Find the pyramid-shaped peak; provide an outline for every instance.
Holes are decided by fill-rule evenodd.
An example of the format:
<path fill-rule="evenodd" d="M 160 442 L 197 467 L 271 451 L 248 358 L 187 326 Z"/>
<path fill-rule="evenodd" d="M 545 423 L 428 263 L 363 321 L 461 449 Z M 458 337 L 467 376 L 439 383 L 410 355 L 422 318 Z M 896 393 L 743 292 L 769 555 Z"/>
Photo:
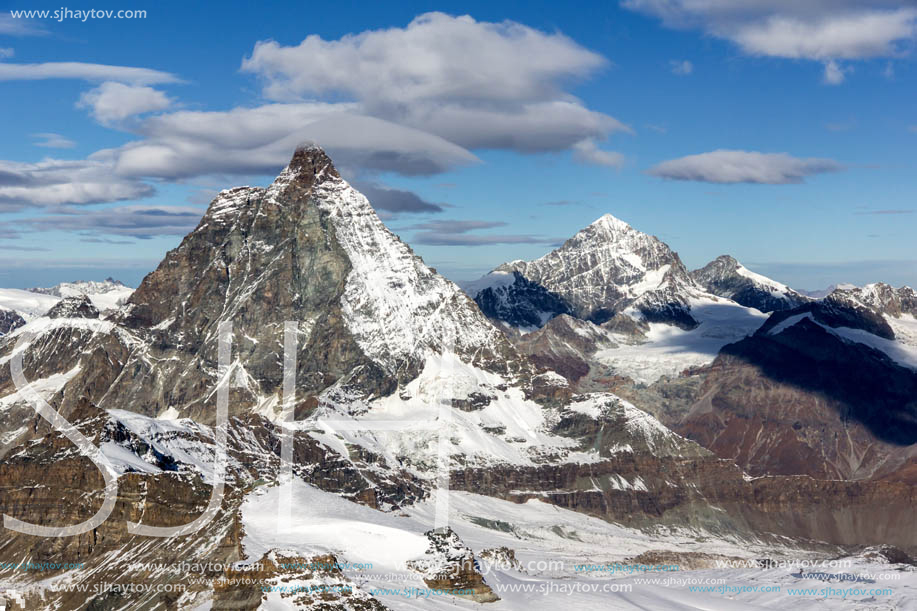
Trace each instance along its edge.
<path fill-rule="evenodd" d="M 590 227 L 602 228 L 603 229 L 615 231 L 624 231 L 632 229 L 630 225 L 624 221 L 610 214 L 606 213 L 593 222 Z"/>

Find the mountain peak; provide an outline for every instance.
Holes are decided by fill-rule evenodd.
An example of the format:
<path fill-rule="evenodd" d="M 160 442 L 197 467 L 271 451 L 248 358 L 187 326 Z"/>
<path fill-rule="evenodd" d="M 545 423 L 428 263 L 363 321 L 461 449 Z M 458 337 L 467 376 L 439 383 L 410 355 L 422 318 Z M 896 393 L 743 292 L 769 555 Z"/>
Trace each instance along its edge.
<path fill-rule="evenodd" d="M 631 230 L 632 228 L 628 223 L 608 213 L 606 213 L 589 225 L 589 227 L 600 228 L 613 231 L 622 231 Z"/>
<path fill-rule="evenodd" d="M 720 255 L 705 266 L 691 272 L 692 278 L 706 290 L 715 295 L 733 300 L 746 307 L 752 307 L 764 312 L 787 310 L 805 303 L 807 298 L 783 284 L 751 271 L 730 255 Z"/>
<path fill-rule="evenodd" d="M 308 146 L 297 149 L 288 165 L 268 189 L 245 187 L 221 192 L 202 221 L 138 288 L 125 311 L 125 325 L 156 337 L 167 357 L 210 372 L 214 368 L 218 320 L 232 320 L 238 342 L 232 347 L 241 367 L 261 384 L 238 403 L 256 404 L 275 392 L 283 376 L 274 348 L 287 321 L 299 321 L 301 350 L 312 356 L 299 362 L 298 371 L 302 396 L 345 391 L 350 395 L 384 395 L 420 374 L 430 354 L 453 351 L 467 362 L 497 373 L 526 368 L 500 331 L 491 325 L 459 288 L 429 268 L 381 222 L 367 199 L 342 179 L 321 147 Z M 183 399 L 200 380 L 189 376 L 154 393 L 153 413 L 179 403 L 187 416 L 204 409 L 205 399 L 191 405 Z M 131 393 L 130 380 L 118 392 Z"/>
<path fill-rule="evenodd" d="M 576 317 L 601 323 L 630 308 L 640 312 L 645 320 L 656 322 L 670 322 L 690 328 L 698 323 L 689 314 L 691 298 L 701 290 L 689 276 L 677 254 L 657 238 L 642 232 L 610 214 L 605 214 L 567 240 L 562 246 L 534 261 L 518 261 L 500 266 L 497 271 L 507 272 L 515 271 L 562 301 Z"/>
<path fill-rule="evenodd" d="M 739 261 L 732 256 L 727 254 L 718 256 L 712 263 L 707 265 L 718 264 L 729 269 L 737 269 L 740 265 Z"/>
<path fill-rule="evenodd" d="M 313 184 L 324 179 L 341 179 L 331 159 L 319 145 L 312 143 L 307 143 L 297 147 L 288 166 L 278 179 L 289 173 L 295 176 L 300 183 Z"/>

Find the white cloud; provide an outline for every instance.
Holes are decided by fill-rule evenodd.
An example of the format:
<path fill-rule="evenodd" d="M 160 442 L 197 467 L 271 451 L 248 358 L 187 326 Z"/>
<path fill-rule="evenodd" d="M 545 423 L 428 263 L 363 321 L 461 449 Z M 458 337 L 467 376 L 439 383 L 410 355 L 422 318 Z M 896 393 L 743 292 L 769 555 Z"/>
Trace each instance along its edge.
<path fill-rule="evenodd" d="M 259 42 L 242 68 L 264 79 L 264 94 L 275 101 L 259 106 L 216 111 L 173 111 L 124 121 L 139 114 L 167 110 L 174 102 L 150 85 L 180 81 L 172 74 L 151 69 L 72 62 L 33 64 L 0 64 L 0 80 L 70 78 L 100 82 L 77 103 L 89 109 L 100 122 L 131 133 L 136 138 L 120 147 L 98 151 L 86 160 L 70 162 L 53 160 L 31 165 L 0 162 L 0 204 L 6 209 L 35 205 L 54 206 L 135 199 L 154 192 L 146 179 L 182 180 L 194 177 L 273 175 L 286 164 L 296 146 L 309 140 L 324 146 L 344 174 L 376 185 L 376 172 L 395 172 L 405 175 L 429 175 L 480 161 L 469 149 L 499 149 L 525 152 L 570 151 L 581 162 L 610 166 L 621 164 L 621 154 L 600 150 L 595 143 L 629 128 L 614 118 L 586 107 L 566 90 L 572 81 L 590 76 L 609 62 L 558 33 L 544 33 L 513 22 L 489 23 L 435 13 L 420 16 L 405 27 L 359 33 L 328 42 L 312 35 L 299 45 L 286 48 L 274 42 Z M 434 211 L 437 205 L 388 188 L 389 208 Z"/>
<path fill-rule="evenodd" d="M 103 124 L 110 124 L 123 120 L 128 117 L 148 112 L 163 110 L 171 106 L 174 101 L 159 90 L 144 86 L 135 86 L 114 82 L 104 82 L 100 86 L 82 94 L 77 104 L 80 108 L 90 108 L 94 117 Z"/>
<path fill-rule="evenodd" d="M 675 75 L 686 76 L 692 74 L 694 69 L 693 63 L 688 60 L 671 60 L 670 63 L 671 70 Z"/>
<path fill-rule="evenodd" d="M 134 199 L 150 196 L 155 192 L 150 185 L 115 175 L 111 164 L 89 160 L 70 161 L 51 159 L 46 159 L 37 163 L 28 163 L 0 161 L 0 211 L 13 211 L 32 206 L 53 206 L 65 204 L 87 204 Z"/>
<path fill-rule="evenodd" d="M 0 48 L 0 59 L 6 59 L 10 58 L 14 56 L 15 52 L 13 48 Z"/>
<path fill-rule="evenodd" d="M 845 79 L 844 69 L 834 60 L 826 62 L 823 80 L 826 84 L 833 85 L 837 85 L 843 83 Z"/>
<path fill-rule="evenodd" d="M 807 158 L 797 158 L 785 153 L 765 153 L 735 150 L 718 150 L 711 152 L 688 156 L 663 162 L 647 171 L 652 175 L 673 180 L 695 181 L 717 183 L 742 183 L 783 184 L 802 183 L 806 177 L 816 174 L 840 171 L 844 169 L 843 165 L 831 159 Z"/>
<path fill-rule="evenodd" d="M 590 76 L 609 62 L 559 33 L 545 33 L 514 22 L 489 23 L 437 13 L 429 13 L 418 17 L 404 28 L 368 31 L 328 41 L 312 34 L 296 46 L 282 46 L 275 41 L 259 42 L 242 65 L 242 70 L 256 74 L 264 81 L 264 96 L 275 100 L 346 99 L 357 105 L 361 113 L 435 134 L 460 146 L 472 149 L 501 149 L 529 152 L 566 150 L 586 138 L 602 139 L 627 127 L 614 118 L 589 109 L 564 89 L 570 82 Z"/>
<path fill-rule="evenodd" d="M 0 14 L 0 35 L 21 36 L 42 36 L 48 33 L 44 27 L 34 20 L 24 19 L 14 19 L 7 10 Z"/>
<path fill-rule="evenodd" d="M 585 163 L 609 167 L 613 167 L 617 168 L 623 165 L 625 158 L 621 153 L 601 150 L 592 139 L 587 139 L 578 143 L 573 146 L 574 154 L 575 158 Z"/>
<path fill-rule="evenodd" d="M 53 133 L 36 133 L 30 135 L 37 140 L 34 144 L 36 146 L 50 148 L 73 148 L 77 145 L 75 142 L 59 134 Z"/>
<path fill-rule="evenodd" d="M 896 42 L 912 38 L 917 30 L 917 10 L 904 8 L 894 11 L 860 11 L 837 15 L 827 14 L 810 21 L 791 16 L 773 15 L 762 21 L 751 23 L 741 28 L 732 37 L 747 53 L 779 57 L 821 60 L 838 59 L 856 59 L 893 56 L 897 54 Z"/>
<path fill-rule="evenodd" d="M 899 56 L 905 53 L 917 34 L 917 7 L 912 0 L 872 0 L 868 3 L 860 0 L 747 0 L 740 2 L 732 0 L 624 0 L 621 6 L 661 18 L 666 26 L 678 28 L 699 28 L 711 35 L 733 42 L 749 55 L 815 60 L 825 62 L 831 74 L 825 81 L 835 83 L 843 79 L 843 75 L 830 62 L 841 59 L 850 60 Z"/>
<path fill-rule="evenodd" d="M 175 75 L 153 69 L 79 62 L 49 62 L 45 63 L 21 64 L 0 63 L 0 81 L 60 79 L 75 79 L 95 82 L 112 81 L 137 85 L 148 85 L 162 83 L 175 83 L 181 81 Z"/>
<path fill-rule="evenodd" d="M 521 102 L 556 98 L 561 91 L 559 81 L 588 75 L 606 63 L 601 56 L 585 49 L 561 34 L 546 34 L 514 22 L 492 23 L 478 22 L 468 16 L 454 17 L 440 13 L 428 13 L 415 18 L 407 27 L 371 31 L 345 36 L 336 41 L 326 41 L 316 35 L 309 36 L 296 47 L 284 47 L 273 41 L 259 42 L 250 57 L 243 61 L 243 70 L 258 74 L 266 80 L 265 95 L 281 100 L 332 93 L 345 93 L 362 100 L 380 100 L 384 102 L 415 102 L 421 100 L 470 100 L 494 102 Z"/>

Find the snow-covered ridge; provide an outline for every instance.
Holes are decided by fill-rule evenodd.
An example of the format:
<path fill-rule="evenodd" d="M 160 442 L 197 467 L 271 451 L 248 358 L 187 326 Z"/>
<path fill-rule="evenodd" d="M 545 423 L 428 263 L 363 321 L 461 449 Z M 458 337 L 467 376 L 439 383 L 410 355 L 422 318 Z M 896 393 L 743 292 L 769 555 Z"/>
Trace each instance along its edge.
<path fill-rule="evenodd" d="M 712 294 L 722 297 L 732 299 L 743 305 L 756 308 L 765 312 L 789 309 L 807 302 L 808 298 L 784 284 L 750 270 L 730 255 L 721 255 L 702 268 L 692 271 L 691 275 L 694 280 Z"/>
<path fill-rule="evenodd" d="M 848 342 L 862 344 L 883 352 L 894 361 L 903 366 L 917 371 L 917 321 L 911 315 L 906 315 L 896 329 L 896 340 L 891 340 L 879 337 L 865 330 L 846 327 L 832 327 L 816 320 L 811 313 L 807 312 L 792 316 L 776 325 L 768 331 L 768 335 L 776 335 L 797 324 L 804 320 L 808 320 L 834 335 Z M 891 323 L 896 320 L 886 315 L 887 321 Z M 905 336 L 898 338 L 898 330 Z"/>
<path fill-rule="evenodd" d="M 505 339 L 474 306 L 458 286 L 432 270 L 383 224 L 366 198 L 333 172 L 316 177 L 313 197 L 318 206 L 330 216 L 338 241 L 352 264 L 342 301 L 347 326 L 365 353 L 390 373 L 407 358 L 421 358 L 430 351 L 441 353 L 453 344 L 456 353 L 466 355 L 483 351 L 497 353 Z M 289 180 L 289 167 L 268 190 L 266 197 Z"/>

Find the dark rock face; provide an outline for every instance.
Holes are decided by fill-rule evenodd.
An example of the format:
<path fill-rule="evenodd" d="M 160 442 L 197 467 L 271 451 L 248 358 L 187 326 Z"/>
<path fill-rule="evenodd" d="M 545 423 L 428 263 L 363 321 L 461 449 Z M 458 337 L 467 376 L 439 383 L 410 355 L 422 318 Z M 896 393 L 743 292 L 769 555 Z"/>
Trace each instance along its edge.
<path fill-rule="evenodd" d="M 299 152 L 290 165 L 296 171 L 290 184 L 269 198 L 265 189 L 244 187 L 224 191 L 214 200 L 198 227 L 144 280 L 129 300 L 123 324 L 131 329 L 150 329 L 155 350 L 165 358 L 178 357 L 176 368 L 161 368 L 122 380 L 111 391 L 111 404 L 122 404 L 131 396 L 146 396 L 152 400 L 145 413 L 155 414 L 171 405 L 200 401 L 200 375 L 182 378 L 177 374 L 189 368 L 204 371 L 216 368 L 216 327 L 221 320 L 232 319 L 239 357 L 245 364 L 245 370 L 257 383 L 254 393 L 269 394 L 279 389 L 283 370 L 277 358 L 277 346 L 286 320 L 312 321 L 307 343 L 300 350 L 310 357 L 299 359 L 297 377 L 306 392 L 318 392 L 355 369 L 363 371 L 362 379 L 379 392 L 392 389 L 392 384 L 362 352 L 343 323 L 340 300 L 351 265 L 332 231 L 328 219 L 310 199 L 318 173 L 330 179 L 339 176 L 325 154 Z M 165 380 L 179 380 L 179 384 L 158 392 Z M 203 406 L 190 407 L 189 413 L 202 418 Z M 272 341 L 259 341 L 273 335 Z"/>
<path fill-rule="evenodd" d="M 99 311 L 86 296 L 78 296 L 63 299 L 54 306 L 47 312 L 46 316 L 53 319 L 58 318 L 99 318 Z"/>
<path fill-rule="evenodd" d="M 26 324 L 26 322 L 19 314 L 13 311 L 0 308 L 0 337 Z"/>
<path fill-rule="evenodd" d="M 895 339 L 894 331 L 880 313 L 858 304 L 833 300 L 829 298 L 821 302 L 813 302 L 791 309 L 778 312 L 768 318 L 756 334 L 760 336 L 766 335 L 779 325 L 792 318 L 808 314 L 816 321 L 832 328 L 843 327 L 863 330 L 882 338 L 891 340 Z"/>
<path fill-rule="evenodd" d="M 595 329 L 593 325 L 564 314 L 556 317 L 540 329 L 516 339 L 515 344 L 521 352 L 528 355 L 537 366 L 555 371 L 573 383 L 584 377 L 590 370 L 589 357 L 601 347 L 607 347 L 611 345 L 606 336 Z"/>
<path fill-rule="evenodd" d="M 736 259 L 727 255 L 722 255 L 702 268 L 691 272 L 691 277 L 712 294 L 731 299 L 742 305 L 755 308 L 763 312 L 779 311 L 796 307 L 809 301 L 809 299 L 795 291 L 766 278 L 750 274 L 745 269 Z"/>
<path fill-rule="evenodd" d="M 513 271 L 514 282 L 506 286 L 488 287 L 477 293 L 473 298 L 484 314 L 493 319 L 504 322 L 514 327 L 541 327 L 546 321 L 560 314 L 570 314 L 570 309 L 563 299 L 540 285 L 527 279 L 517 271 Z"/>
<path fill-rule="evenodd" d="M 804 319 L 774 335 L 770 324 L 753 336 L 724 348 L 711 367 L 699 392 L 701 398 L 675 428 L 721 456 L 735 461 L 752 474 L 804 474 L 822 478 L 860 479 L 881 477 L 909 465 L 908 447 L 917 442 L 917 373 L 899 365 L 883 353 L 866 346 L 842 340 L 809 319 Z"/>

